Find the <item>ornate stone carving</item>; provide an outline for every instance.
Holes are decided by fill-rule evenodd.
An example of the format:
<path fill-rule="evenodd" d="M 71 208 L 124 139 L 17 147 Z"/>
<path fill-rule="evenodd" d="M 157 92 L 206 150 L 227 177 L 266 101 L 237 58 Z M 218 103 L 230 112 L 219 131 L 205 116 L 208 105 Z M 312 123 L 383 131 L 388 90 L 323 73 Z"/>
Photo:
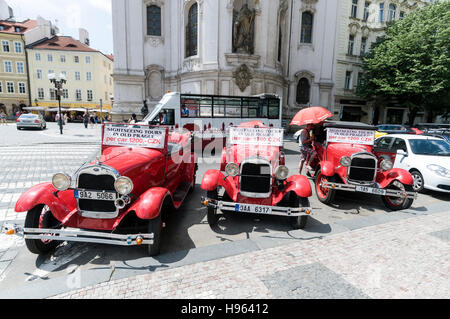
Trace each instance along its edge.
<path fill-rule="evenodd" d="M 164 38 L 162 37 L 152 36 L 148 36 L 147 42 L 148 41 L 153 47 L 157 47 L 163 44 L 164 44 Z"/>
<path fill-rule="evenodd" d="M 302 12 L 307 11 L 309 11 L 313 13 L 317 12 L 315 7 L 318 0 L 302 0 L 302 5 L 301 10 Z"/>
<path fill-rule="evenodd" d="M 253 79 L 252 71 L 250 69 L 246 64 L 243 64 L 233 71 L 233 77 L 235 80 L 236 85 L 238 86 L 241 91 L 242 92 L 246 91 L 245 90 L 250 84 L 251 79 Z"/>

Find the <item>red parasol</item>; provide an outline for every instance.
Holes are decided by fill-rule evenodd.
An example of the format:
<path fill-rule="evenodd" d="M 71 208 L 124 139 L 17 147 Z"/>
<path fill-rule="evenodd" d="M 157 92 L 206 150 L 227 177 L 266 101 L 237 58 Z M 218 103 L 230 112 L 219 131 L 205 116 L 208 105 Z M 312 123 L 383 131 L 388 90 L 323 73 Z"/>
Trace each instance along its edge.
<path fill-rule="evenodd" d="M 314 106 L 316 107 L 311 107 L 305 108 L 301 110 L 295 115 L 290 124 L 291 125 L 295 125 L 300 126 L 310 124 L 316 124 L 321 122 L 333 116 L 331 112 L 327 109 L 319 106 Z"/>

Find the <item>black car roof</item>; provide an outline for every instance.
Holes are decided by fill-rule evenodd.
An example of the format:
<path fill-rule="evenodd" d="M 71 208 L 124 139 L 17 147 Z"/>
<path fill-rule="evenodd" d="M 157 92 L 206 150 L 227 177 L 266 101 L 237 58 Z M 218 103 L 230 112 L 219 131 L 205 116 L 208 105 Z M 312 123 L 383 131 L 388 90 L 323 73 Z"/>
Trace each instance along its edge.
<path fill-rule="evenodd" d="M 324 123 L 324 127 L 327 128 L 327 127 L 334 128 L 343 128 L 351 129 L 372 130 L 377 130 L 377 127 L 375 126 L 359 122 L 336 121 L 335 121 L 328 121 Z"/>

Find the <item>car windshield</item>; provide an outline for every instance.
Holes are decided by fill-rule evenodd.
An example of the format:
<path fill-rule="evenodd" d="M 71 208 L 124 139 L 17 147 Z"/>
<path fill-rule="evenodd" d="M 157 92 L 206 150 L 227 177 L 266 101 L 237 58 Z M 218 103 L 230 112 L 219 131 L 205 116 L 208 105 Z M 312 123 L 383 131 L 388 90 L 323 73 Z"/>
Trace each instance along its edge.
<path fill-rule="evenodd" d="M 20 118 L 35 118 L 38 116 L 34 114 L 23 114 L 25 115 L 21 115 Z"/>
<path fill-rule="evenodd" d="M 409 141 L 413 153 L 420 155 L 433 155 L 446 156 L 450 156 L 450 144 L 443 140 L 416 139 L 413 139 Z"/>

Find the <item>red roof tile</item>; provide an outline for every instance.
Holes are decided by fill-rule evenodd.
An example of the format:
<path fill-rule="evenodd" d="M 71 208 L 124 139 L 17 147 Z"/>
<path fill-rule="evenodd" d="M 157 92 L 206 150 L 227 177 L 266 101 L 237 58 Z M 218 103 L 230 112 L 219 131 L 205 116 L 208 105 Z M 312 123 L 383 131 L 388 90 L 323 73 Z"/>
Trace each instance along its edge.
<path fill-rule="evenodd" d="M 1 33 L 22 34 L 27 31 L 36 27 L 37 27 L 37 20 L 34 20 L 28 19 L 21 22 L 16 22 L 4 20 L 0 20 L 0 26 L 3 26 L 4 30 L 0 30 Z M 20 29 L 19 33 L 18 31 L 17 33 L 15 29 L 17 27 L 21 28 Z"/>
<path fill-rule="evenodd" d="M 93 49 L 77 40 L 69 36 L 55 36 L 51 38 L 31 46 L 34 49 L 45 49 L 56 50 L 75 51 L 98 52 L 98 50 Z"/>

